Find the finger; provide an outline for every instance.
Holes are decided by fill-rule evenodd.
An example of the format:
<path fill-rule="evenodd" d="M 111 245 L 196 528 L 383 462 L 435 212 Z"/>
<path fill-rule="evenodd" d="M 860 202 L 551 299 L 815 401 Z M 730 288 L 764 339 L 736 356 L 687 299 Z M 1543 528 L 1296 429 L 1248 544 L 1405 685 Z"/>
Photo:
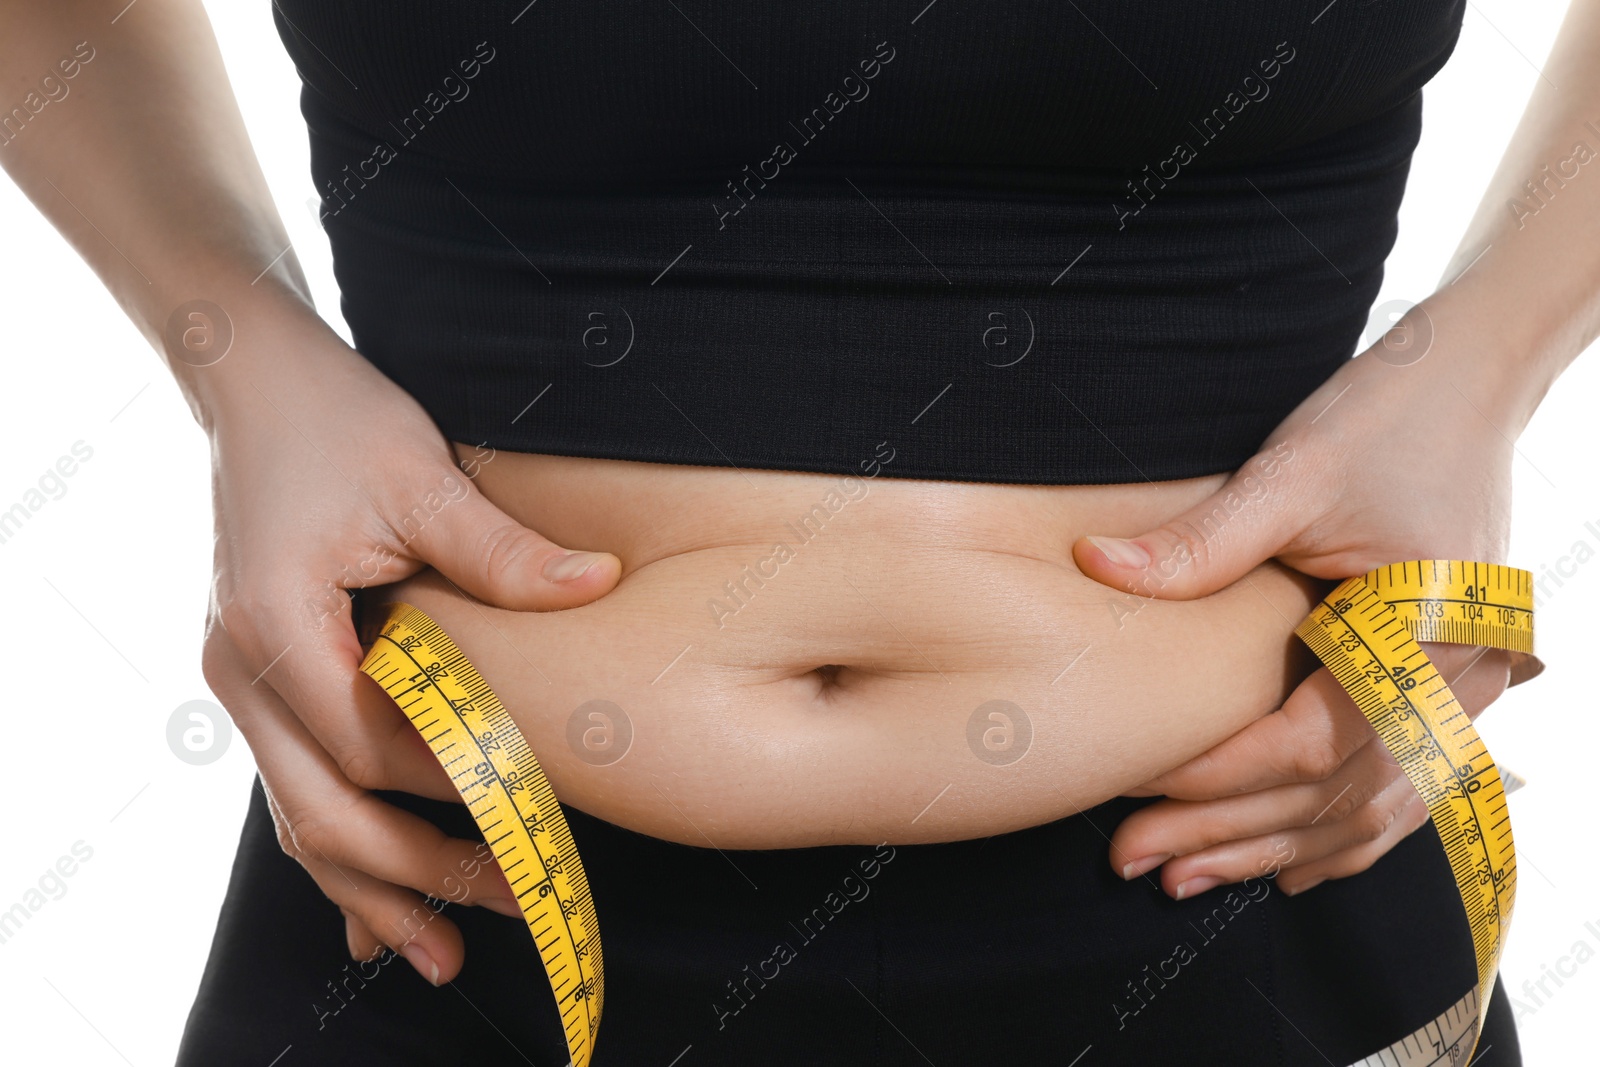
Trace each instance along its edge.
<path fill-rule="evenodd" d="M 505 914 L 518 914 L 514 895 L 485 843 L 450 837 L 428 821 L 364 792 L 338 810 L 330 798 L 299 796 L 284 812 L 293 841 L 301 853 L 338 866 L 360 869 L 380 879 L 459 904 L 480 904 Z"/>
<path fill-rule="evenodd" d="M 1348 877 L 1365 871 L 1408 835 L 1421 827 L 1430 817 L 1421 796 L 1414 793 L 1388 829 L 1376 839 L 1330 855 L 1286 872 L 1279 882 L 1281 890 L 1290 896 L 1300 893 L 1330 878 Z"/>
<path fill-rule="evenodd" d="M 375 878 L 457 903 L 479 903 L 506 914 L 518 914 L 515 898 L 486 842 L 452 838 L 432 823 L 349 783 L 284 702 L 269 690 L 260 690 L 241 697 L 248 705 L 240 723 L 280 818 L 280 840 L 295 857 L 363 871 Z"/>
<path fill-rule="evenodd" d="M 1286 443 L 1256 456 L 1228 480 L 1215 494 L 1171 521 L 1133 538 L 1084 536 L 1073 545 L 1074 560 L 1085 575 L 1114 588 L 1163 599 L 1190 599 L 1213 593 L 1234 582 L 1277 553 L 1299 530 L 1282 468 L 1294 451 Z"/>
<path fill-rule="evenodd" d="M 1197 801 L 1167 800 L 1142 808 L 1124 819 L 1113 834 L 1114 855 L 1146 858 L 1185 857 L 1226 842 L 1251 839 L 1292 828 L 1341 822 L 1381 792 L 1402 773 L 1381 743 L 1374 737 L 1340 768 L 1336 774 L 1323 782 L 1284 785 L 1214 800 Z M 1123 862 L 1118 868 L 1127 878 L 1154 867 L 1156 863 L 1147 861 Z"/>
<path fill-rule="evenodd" d="M 1153 792 L 1178 799 L 1203 800 L 1265 789 L 1278 785 L 1323 781 L 1340 769 L 1346 760 L 1376 736 L 1371 726 L 1342 686 L 1325 667 L 1317 669 L 1294 689 L 1282 708 L 1259 719 L 1205 753 L 1148 783 Z"/>
<path fill-rule="evenodd" d="M 1463 708 L 1474 718 L 1503 693 L 1509 681 L 1510 655 L 1502 650 L 1424 642 L 1423 647 Z M 1366 870 L 1400 840 L 1421 826 L 1430 817 L 1425 804 L 1413 788 L 1391 826 L 1378 838 L 1303 864 L 1280 883 L 1286 893 L 1293 894 L 1304 891 L 1330 878 L 1348 877 Z"/>
<path fill-rule="evenodd" d="M 1264 717 L 1196 758 L 1126 793 L 1130 796 L 1161 795 L 1177 799 L 1206 800 L 1288 783 L 1325 780 L 1375 735 L 1363 713 L 1327 670 L 1321 667 L 1295 688 L 1282 709 Z M 1510 654 L 1501 650 L 1430 642 L 1421 645 L 1470 717 L 1475 717 L 1503 693 L 1509 680 Z"/>
<path fill-rule="evenodd" d="M 464 959 L 464 947 L 459 928 L 441 913 L 445 903 L 376 879 L 360 871 L 313 859 L 301 862 L 323 894 L 385 945 L 404 956 L 423 978 L 436 986 L 456 978 Z"/>
<path fill-rule="evenodd" d="M 423 902 L 419 889 L 442 902 L 453 899 L 515 914 L 510 891 L 498 874 L 482 877 L 487 865 L 480 857 L 481 844 L 445 838 L 439 829 L 353 786 L 281 699 L 268 688 L 244 688 L 234 695 L 230 711 L 252 750 L 273 815 L 281 847 L 307 869 L 330 899 L 386 944 L 399 951 L 402 943 L 393 932 L 423 919 L 434 932 L 411 955 L 423 976 L 453 975 L 460 967 L 461 942 L 451 923 L 416 912 Z"/>
<path fill-rule="evenodd" d="M 205 678 L 220 702 L 233 714 L 235 701 L 252 707 L 258 694 L 269 691 L 291 709 L 349 782 L 366 789 L 397 788 L 436 799 L 451 800 L 458 796 L 447 775 L 409 721 L 378 684 L 359 669 L 364 655 L 347 609 L 341 615 L 313 614 L 314 606 L 321 603 L 311 583 L 300 586 L 278 584 L 274 593 L 238 595 L 214 611 L 223 631 L 207 634 L 203 660 Z"/>
<path fill-rule="evenodd" d="M 474 598 L 504 609 L 526 611 L 563 609 L 587 603 L 612 590 L 621 574 L 621 560 L 609 552 L 569 551 L 517 522 L 491 502 L 469 481 L 460 499 L 424 525 L 408 541 L 407 550 L 428 563 Z"/>
<path fill-rule="evenodd" d="M 1381 840 L 1398 840 L 1388 833 L 1411 809 L 1410 800 L 1417 792 L 1404 775 L 1396 777 L 1386 788 L 1342 820 L 1282 831 L 1271 835 L 1228 842 L 1168 862 L 1162 869 L 1161 880 L 1164 889 L 1176 899 L 1187 899 L 1220 885 L 1238 882 L 1257 873 L 1262 858 L 1287 845 L 1288 856 L 1279 863 L 1284 871 L 1348 850 L 1360 848 Z M 1419 820 L 1410 825 L 1411 831 L 1421 824 Z"/>
<path fill-rule="evenodd" d="M 346 921 L 346 934 L 347 946 L 353 959 L 360 961 L 369 960 L 384 948 L 383 942 L 377 939 L 360 919 L 341 909 Z"/>

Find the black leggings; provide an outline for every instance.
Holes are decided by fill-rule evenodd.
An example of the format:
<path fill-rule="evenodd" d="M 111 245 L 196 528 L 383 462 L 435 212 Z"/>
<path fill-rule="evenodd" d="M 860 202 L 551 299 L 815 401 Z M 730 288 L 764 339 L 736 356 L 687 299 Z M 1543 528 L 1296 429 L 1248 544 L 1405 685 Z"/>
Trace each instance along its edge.
<path fill-rule="evenodd" d="M 1413 834 L 1367 872 L 1290 898 L 1262 879 L 1174 903 L 1149 880 L 1121 881 L 1107 864 L 1107 834 L 1144 800 L 1116 799 L 1083 815 L 987 839 L 930 845 L 717 852 L 645 837 L 568 808 L 568 818 L 589 875 L 603 938 L 607 987 L 594 1067 L 825 1064 L 937 1065 L 1183 1063 L 1344 1067 L 1419 1027 L 1456 1000 L 1475 980 L 1472 947 L 1441 846 L 1430 825 Z M 433 988 L 390 952 L 363 966 L 348 958 L 341 915 L 278 844 L 260 783 L 255 787 L 208 963 L 184 1033 L 178 1066 L 523 1063 L 544 1067 L 567 1063 L 552 994 L 525 926 L 483 909 L 444 905 L 465 936 L 466 966 L 451 988 Z M 1511 1012 L 1498 985 L 1474 1067 L 1512 1067 L 1521 1063 Z M 457 836 L 478 839 L 464 807 L 399 794 L 384 795 Z"/>

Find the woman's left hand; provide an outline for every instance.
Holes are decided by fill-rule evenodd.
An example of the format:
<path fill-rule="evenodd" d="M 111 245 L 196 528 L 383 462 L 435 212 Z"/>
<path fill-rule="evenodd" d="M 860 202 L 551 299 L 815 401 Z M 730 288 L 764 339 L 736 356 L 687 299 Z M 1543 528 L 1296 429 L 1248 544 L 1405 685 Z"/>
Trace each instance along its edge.
<path fill-rule="evenodd" d="M 1291 896 L 1325 880 L 1361 873 L 1429 818 L 1423 801 L 1363 715 L 1326 668 L 1320 668 L 1293 692 L 1281 709 L 1261 719 L 1195 759 L 1129 793 L 1168 797 L 1124 819 L 1110 841 L 1113 866 L 1126 878 L 1137 877 L 1160 865 L 1163 888 L 1178 900 L 1263 873 L 1265 860 L 1278 869 L 1278 888 Z M 1463 707 L 1474 719 L 1509 683 L 1510 654 L 1500 650 L 1425 642 L 1422 646 Z"/>
<path fill-rule="evenodd" d="M 1502 346 L 1466 300 L 1447 288 L 1413 309 L 1381 340 L 1343 366 L 1291 413 L 1253 458 L 1208 499 L 1159 528 L 1130 539 L 1085 536 L 1073 545 L 1081 572 L 1111 587 L 1158 598 L 1191 599 L 1221 590 L 1271 558 L 1316 578 L 1343 579 L 1397 561 L 1432 557 L 1503 562 L 1508 540 L 1513 443 L 1539 399 L 1518 383 Z M 1355 705 L 1324 668 L 1298 686 L 1284 705 L 1214 749 L 1150 782 L 1144 791 L 1170 797 L 1135 814 L 1115 833 L 1110 856 L 1113 868 L 1131 878 L 1164 862 L 1163 884 L 1176 897 L 1259 873 L 1263 861 L 1280 862 L 1285 889 L 1362 871 L 1425 819 L 1426 811 Z M 1467 671 L 1480 649 L 1431 644 L 1430 655 L 1473 713 L 1494 700 L 1507 684 L 1508 656 L 1487 652 Z M 1296 850 L 1294 861 L 1282 865 L 1274 845 L 1286 834 Z"/>

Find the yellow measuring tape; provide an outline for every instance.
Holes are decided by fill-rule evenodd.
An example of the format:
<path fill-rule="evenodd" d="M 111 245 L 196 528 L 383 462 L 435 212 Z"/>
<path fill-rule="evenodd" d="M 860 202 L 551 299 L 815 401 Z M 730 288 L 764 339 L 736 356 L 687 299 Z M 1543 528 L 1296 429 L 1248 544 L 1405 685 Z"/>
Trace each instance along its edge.
<path fill-rule="evenodd" d="M 1501 776 L 1467 715 L 1417 642 L 1436 641 L 1499 648 L 1512 653 L 1511 685 L 1526 680 L 1543 668 L 1533 653 L 1531 573 L 1502 565 L 1443 560 L 1395 563 L 1342 582 L 1295 630 L 1355 701 L 1426 803 L 1454 874 L 1476 951 L 1478 982 L 1461 1000 L 1416 1032 L 1360 1062 L 1378 1067 L 1466 1063 L 1476 1046 L 1512 910 L 1517 865 Z M 586 876 L 555 794 L 512 717 L 449 637 L 421 609 L 391 602 L 362 665 L 401 708 L 448 772 L 512 887 L 544 964 L 562 1019 L 572 1067 L 588 1067 L 597 1037 L 604 990 L 600 937 Z"/>
<path fill-rule="evenodd" d="M 601 943 L 591 893 L 568 824 L 538 761 L 502 703 L 447 635 L 421 609 L 393 602 L 361 667 L 397 702 L 451 778 L 510 885 L 539 952 L 560 1012 L 572 1067 L 588 1067 L 600 1023 L 604 989 Z"/>
<path fill-rule="evenodd" d="M 1474 943 L 1479 981 L 1466 997 L 1424 1028 L 1429 1039 L 1425 1044 L 1417 1032 L 1361 1063 L 1468 1063 L 1476 1046 L 1512 912 L 1518 871 L 1502 777 L 1468 716 L 1417 642 L 1432 641 L 1491 647 L 1511 651 L 1511 685 L 1527 680 L 1543 669 L 1533 652 L 1532 574 L 1502 565 L 1446 560 L 1423 560 L 1392 564 L 1344 581 L 1328 595 L 1295 631 L 1346 689 L 1425 802 L 1449 859 Z"/>

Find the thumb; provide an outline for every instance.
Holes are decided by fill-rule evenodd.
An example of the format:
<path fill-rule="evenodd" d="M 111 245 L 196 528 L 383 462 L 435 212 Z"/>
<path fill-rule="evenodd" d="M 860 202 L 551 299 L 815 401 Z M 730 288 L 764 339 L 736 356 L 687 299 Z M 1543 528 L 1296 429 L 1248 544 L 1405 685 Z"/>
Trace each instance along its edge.
<path fill-rule="evenodd" d="M 1157 598 L 1186 600 L 1209 595 L 1238 580 L 1262 562 L 1275 556 L 1292 536 L 1286 493 L 1269 491 L 1267 480 L 1277 469 L 1277 460 L 1264 453 L 1239 470 L 1215 494 L 1158 528 L 1132 538 L 1083 536 L 1073 544 L 1073 556 L 1083 574 L 1113 588 Z"/>
<path fill-rule="evenodd" d="M 613 589 L 621 575 L 621 560 L 609 552 L 569 551 L 513 520 L 469 483 L 467 495 L 443 510 L 417 532 L 407 544 L 407 551 L 429 564 L 470 595 L 486 603 L 509 610 L 534 611 L 562 609 L 589 603 Z"/>

